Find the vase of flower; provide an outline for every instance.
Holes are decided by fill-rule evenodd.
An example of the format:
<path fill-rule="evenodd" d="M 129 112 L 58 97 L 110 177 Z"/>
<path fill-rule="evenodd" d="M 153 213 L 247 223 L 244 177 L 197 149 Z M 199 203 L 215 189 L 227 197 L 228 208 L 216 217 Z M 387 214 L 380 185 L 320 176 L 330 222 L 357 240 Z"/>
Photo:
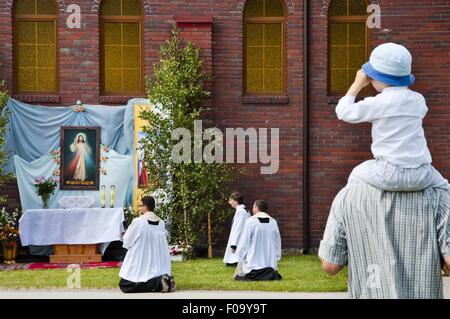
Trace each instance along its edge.
<path fill-rule="evenodd" d="M 192 259 L 192 255 L 193 249 L 192 251 L 192 246 L 184 244 L 185 243 L 181 243 L 178 245 L 170 245 L 169 247 L 169 251 L 171 258 L 172 261 L 185 261 L 191 259 Z"/>
<path fill-rule="evenodd" d="M 3 249 L 4 263 L 7 264 L 15 264 L 15 260 L 17 256 L 17 243 L 13 243 L 15 244 L 11 246 L 3 245 Z"/>
<path fill-rule="evenodd" d="M 36 189 L 36 194 L 41 197 L 42 201 L 43 208 L 47 210 L 50 197 L 54 192 L 56 188 L 57 184 L 56 180 L 51 178 L 46 179 L 45 177 L 39 177 L 34 179 L 34 185 Z"/>
<path fill-rule="evenodd" d="M 171 255 L 171 261 L 181 262 L 186 260 L 185 259 L 184 255 L 180 254 L 178 255 Z"/>
<path fill-rule="evenodd" d="M 48 203 L 50 196 L 50 194 L 43 194 L 42 196 L 41 194 L 43 209 L 47 209 L 48 207 Z"/>
<path fill-rule="evenodd" d="M 9 264 L 14 264 L 17 254 L 17 244 L 19 236 L 19 232 L 18 228 L 19 220 L 21 216 L 21 212 L 17 209 L 13 212 L 9 212 L 3 207 L 0 211 L 0 242 L 2 243 L 3 249 L 4 263 Z"/>

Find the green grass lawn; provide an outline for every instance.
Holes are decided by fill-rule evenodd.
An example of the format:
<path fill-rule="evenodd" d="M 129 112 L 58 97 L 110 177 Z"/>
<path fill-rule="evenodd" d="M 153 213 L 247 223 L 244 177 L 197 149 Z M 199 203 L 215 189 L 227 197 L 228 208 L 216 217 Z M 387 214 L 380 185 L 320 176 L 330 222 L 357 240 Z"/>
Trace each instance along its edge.
<path fill-rule="evenodd" d="M 208 259 L 197 259 L 185 262 L 174 262 L 172 271 L 176 281 L 178 290 L 242 290 L 265 291 L 312 292 L 342 292 L 347 290 L 347 270 L 334 277 L 326 275 L 321 269 L 318 257 L 313 255 L 303 256 L 283 256 L 279 264 L 279 270 L 284 279 L 276 282 L 237 282 L 232 279 L 234 268 L 225 267 L 220 258 Z M 53 270 L 26 270 L 0 271 L 0 289 L 33 289 L 56 288 L 67 288 L 66 279 L 69 274 L 66 269 L 57 269 Z M 117 289 L 119 268 L 111 268 L 109 269 L 81 269 L 81 289 Z"/>

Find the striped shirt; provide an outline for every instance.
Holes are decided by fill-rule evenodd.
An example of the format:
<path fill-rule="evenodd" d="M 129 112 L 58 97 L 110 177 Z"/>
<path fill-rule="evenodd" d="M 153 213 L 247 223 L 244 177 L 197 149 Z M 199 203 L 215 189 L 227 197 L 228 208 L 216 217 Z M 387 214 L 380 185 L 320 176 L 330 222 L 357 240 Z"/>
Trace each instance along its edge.
<path fill-rule="evenodd" d="M 441 256 L 450 256 L 450 195 L 445 190 L 430 188 L 417 192 L 389 192 L 380 190 L 367 184 L 350 184 L 340 191 L 333 202 L 323 238 L 319 250 L 319 256 L 330 263 L 349 266 L 348 290 L 350 298 L 443 298 L 443 291 L 441 273 Z"/>

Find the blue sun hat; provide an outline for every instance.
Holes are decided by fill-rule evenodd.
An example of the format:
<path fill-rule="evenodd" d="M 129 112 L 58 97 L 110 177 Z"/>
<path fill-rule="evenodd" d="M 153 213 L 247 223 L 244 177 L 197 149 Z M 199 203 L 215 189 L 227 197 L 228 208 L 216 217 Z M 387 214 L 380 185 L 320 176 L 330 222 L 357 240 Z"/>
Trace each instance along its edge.
<path fill-rule="evenodd" d="M 369 62 L 365 63 L 362 67 L 365 74 L 369 77 L 373 79 L 392 86 L 407 86 L 411 85 L 415 82 L 415 78 L 413 74 L 411 74 L 412 64 L 412 56 L 408 50 L 404 46 L 393 43 L 385 43 L 375 48 L 371 54 Z"/>

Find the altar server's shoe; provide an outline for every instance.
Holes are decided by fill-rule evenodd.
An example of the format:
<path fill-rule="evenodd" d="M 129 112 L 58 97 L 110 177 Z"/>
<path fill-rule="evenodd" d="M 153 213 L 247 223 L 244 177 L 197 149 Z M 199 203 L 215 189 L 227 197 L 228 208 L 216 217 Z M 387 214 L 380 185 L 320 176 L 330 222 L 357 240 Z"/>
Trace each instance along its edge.
<path fill-rule="evenodd" d="M 164 293 L 166 292 L 170 292 L 171 285 L 171 281 L 170 276 L 166 275 L 163 275 L 161 281 L 162 279 L 162 291 L 160 291 Z"/>
<path fill-rule="evenodd" d="M 175 281 L 173 277 L 171 277 L 170 290 L 170 292 L 172 292 L 176 291 L 176 285 Z"/>

